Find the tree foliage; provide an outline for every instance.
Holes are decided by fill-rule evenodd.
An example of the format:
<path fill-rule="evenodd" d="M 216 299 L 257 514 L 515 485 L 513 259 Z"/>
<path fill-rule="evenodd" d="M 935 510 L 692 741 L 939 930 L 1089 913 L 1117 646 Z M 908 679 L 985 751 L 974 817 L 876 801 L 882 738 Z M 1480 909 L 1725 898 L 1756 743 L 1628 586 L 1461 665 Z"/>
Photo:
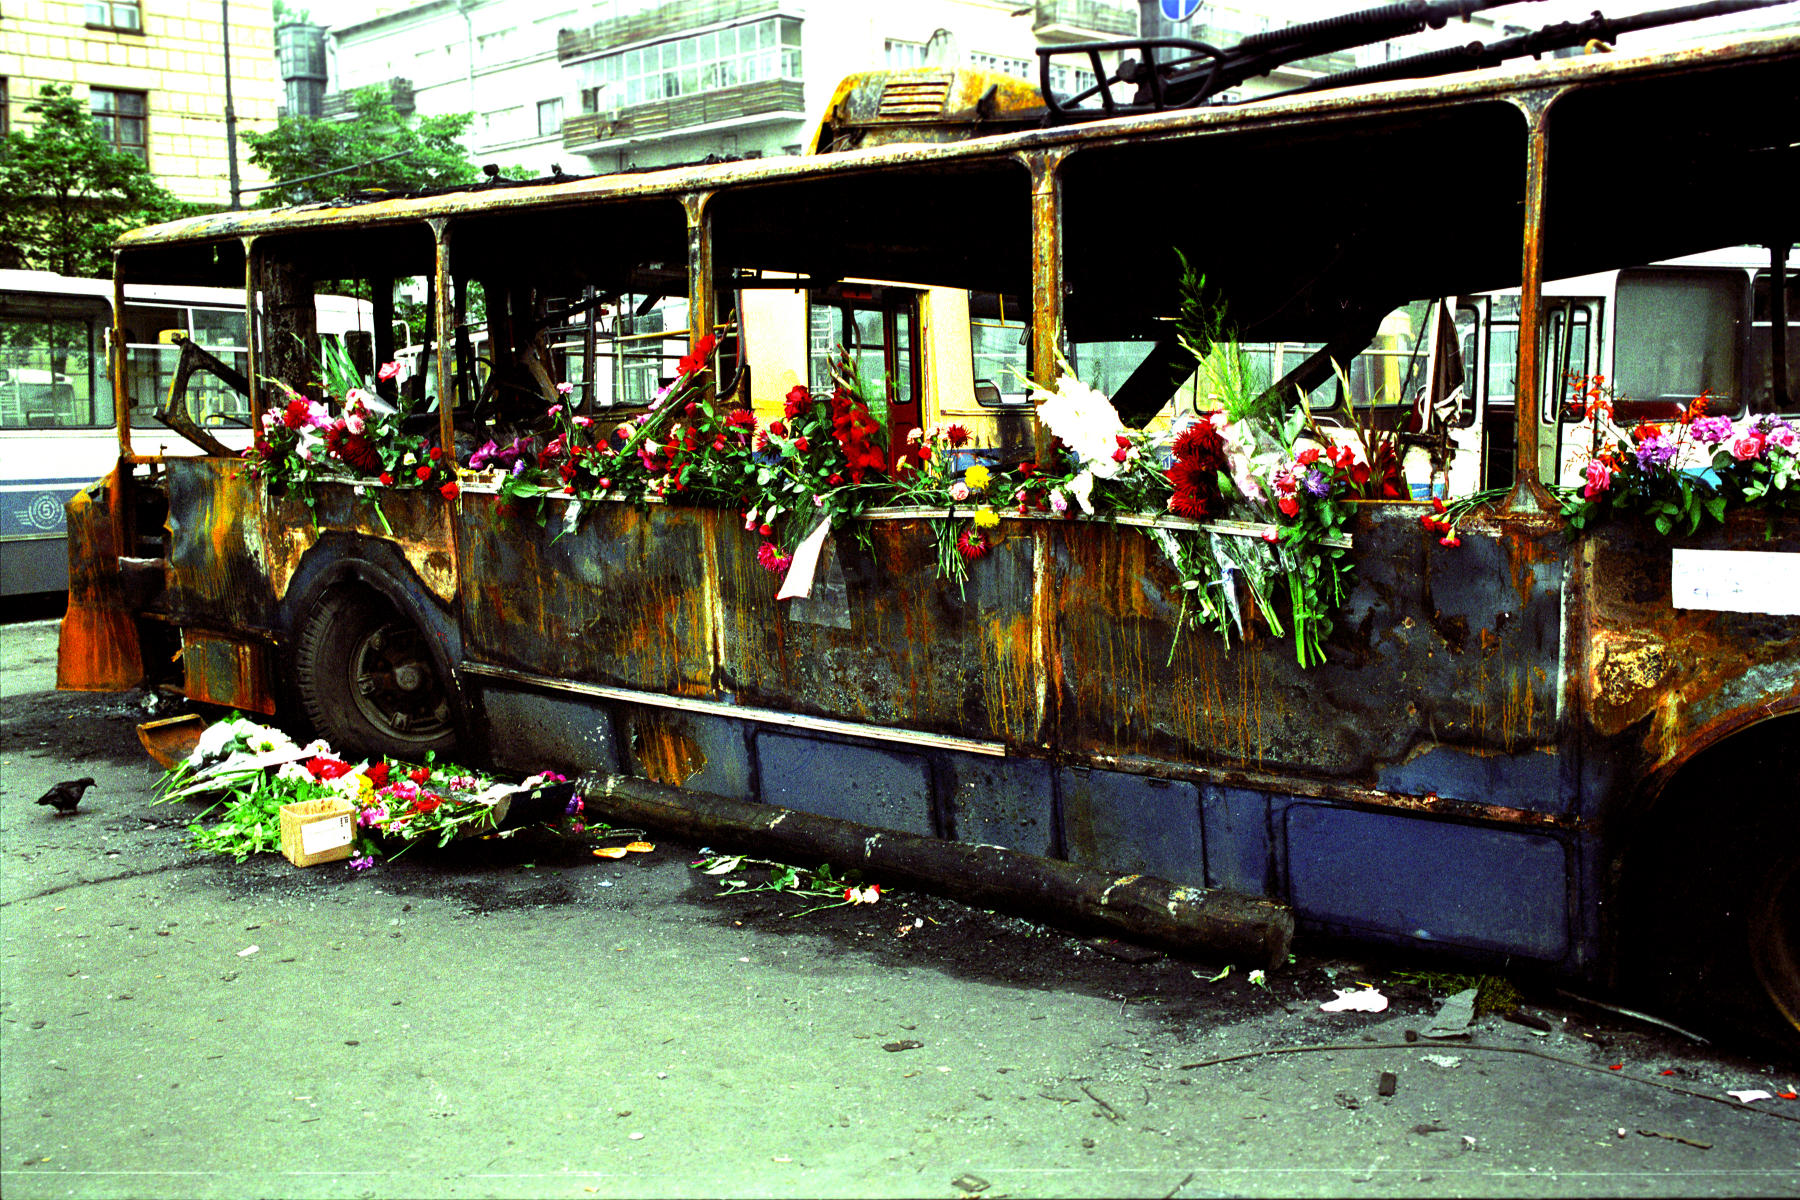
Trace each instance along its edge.
<path fill-rule="evenodd" d="M 68 85 L 50 84 L 24 110 L 38 118 L 35 127 L 9 133 L 0 145 L 0 266 L 47 270 L 74 276 L 110 276 L 112 242 L 126 230 L 182 216 L 193 211 L 159 183 L 140 159 L 117 150 L 96 131 L 91 114 Z"/>
<path fill-rule="evenodd" d="M 351 97 L 352 116 L 347 119 L 287 117 L 270 133 L 245 133 L 250 162 L 266 171 L 273 181 L 296 180 L 333 171 L 342 173 L 267 189 L 256 202 L 260 208 L 312 202 L 364 191 L 408 192 L 469 182 L 479 174 L 459 140 L 472 122 L 472 113 L 422 116 L 412 125 L 391 105 L 383 87 L 376 85 L 357 90 Z M 401 157 L 378 161 L 398 153 Z"/>

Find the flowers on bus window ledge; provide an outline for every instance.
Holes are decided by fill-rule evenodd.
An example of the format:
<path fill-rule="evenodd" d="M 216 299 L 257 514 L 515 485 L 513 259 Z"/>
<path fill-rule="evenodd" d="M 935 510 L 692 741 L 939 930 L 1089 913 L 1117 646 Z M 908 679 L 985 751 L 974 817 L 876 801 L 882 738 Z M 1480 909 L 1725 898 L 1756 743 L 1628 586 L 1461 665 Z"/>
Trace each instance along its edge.
<path fill-rule="evenodd" d="M 1693 535 L 1705 521 L 1722 522 L 1730 509 L 1747 506 L 1800 507 L 1800 429 L 1773 413 L 1750 415 L 1737 419 L 1709 412 L 1714 400 L 1706 391 L 1689 403 L 1679 417 L 1667 422 L 1641 421 L 1627 431 L 1612 420 L 1615 398 L 1601 376 L 1576 380 L 1581 397 L 1578 413 L 1589 433 L 1589 454 L 1580 488 L 1562 489 L 1563 510 L 1572 528 L 1581 529 L 1612 516 L 1646 516 L 1661 535 Z"/>
<path fill-rule="evenodd" d="M 266 409 L 252 445 L 245 452 L 251 476 L 265 481 L 273 493 L 293 492 L 311 508 L 317 508 L 311 484 L 321 481 L 350 482 L 364 488 L 371 483 L 394 488 L 431 488 L 452 500 L 459 492 L 452 460 L 431 437 L 405 432 L 406 409 L 391 406 L 360 380 L 340 343 L 327 337 L 323 344 L 326 401 L 315 401 L 299 393 L 282 380 L 265 377 L 282 403 Z M 398 365 L 390 362 L 377 371 L 380 378 L 389 379 L 398 373 Z M 387 520 L 377 501 L 374 508 L 384 527 Z"/>

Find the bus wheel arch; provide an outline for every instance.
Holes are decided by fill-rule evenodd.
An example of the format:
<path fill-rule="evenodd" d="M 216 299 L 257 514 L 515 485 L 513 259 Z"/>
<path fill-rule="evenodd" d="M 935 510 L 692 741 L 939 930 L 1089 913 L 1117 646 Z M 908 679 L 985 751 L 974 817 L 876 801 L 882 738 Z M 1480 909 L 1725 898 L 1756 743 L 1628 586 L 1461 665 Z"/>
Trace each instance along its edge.
<path fill-rule="evenodd" d="M 1615 838 L 1614 980 L 1631 996 L 1652 999 L 1690 1023 L 1745 1034 L 1792 1049 L 1800 1046 L 1800 798 L 1791 781 L 1800 778 L 1800 711 L 1789 711 L 1732 732 L 1690 755 L 1632 809 Z"/>
<path fill-rule="evenodd" d="M 282 603 L 281 616 L 291 669 L 290 705 L 339 752 L 419 760 L 429 753 L 446 755 L 457 747 L 467 726 L 466 711 L 454 670 L 461 656 L 460 638 L 450 610 L 430 594 L 393 546 L 379 541 L 327 535 L 303 560 Z"/>

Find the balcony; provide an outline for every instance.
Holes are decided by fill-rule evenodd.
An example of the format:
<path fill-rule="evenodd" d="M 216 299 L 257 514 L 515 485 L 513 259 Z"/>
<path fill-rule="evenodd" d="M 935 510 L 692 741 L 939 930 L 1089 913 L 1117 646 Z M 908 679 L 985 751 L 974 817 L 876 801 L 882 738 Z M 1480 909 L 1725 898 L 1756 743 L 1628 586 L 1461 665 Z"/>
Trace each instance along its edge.
<path fill-rule="evenodd" d="M 1037 0 L 1033 7 L 1033 33 L 1040 43 L 1049 44 L 1137 37 L 1139 33 L 1139 13 L 1137 4 L 1126 0 Z"/>
<path fill-rule="evenodd" d="M 755 116 L 776 114 L 797 119 L 804 119 L 804 86 L 800 81 L 774 80 L 751 83 L 624 108 L 614 117 L 600 113 L 586 113 L 564 120 L 562 133 L 564 149 L 581 152 L 604 142 L 658 137 L 678 131 Z"/>
<path fill-rule="evenodd" d="M 779 0 L 673 0 L 641 11 L 601 20 L 583 29 L 564 29 L 558 31 L 557 48 L 559 62 L 582 57 L 627 44 L 666 37 L 716 24 L 777 12 L 780 7 Z"/>
<path fill-rule="evenodd" d="M 410 79 L 396 77 L 383 84 L 368 85 L 382 91 L 384 99 L 401 115 L 410 115 L 415 111 L 414 90 Z M 321 100 L 319 117 L 327 120 L 348 117 L 355 114 L 354 98 L 360 89 L 327 93 Z"/>

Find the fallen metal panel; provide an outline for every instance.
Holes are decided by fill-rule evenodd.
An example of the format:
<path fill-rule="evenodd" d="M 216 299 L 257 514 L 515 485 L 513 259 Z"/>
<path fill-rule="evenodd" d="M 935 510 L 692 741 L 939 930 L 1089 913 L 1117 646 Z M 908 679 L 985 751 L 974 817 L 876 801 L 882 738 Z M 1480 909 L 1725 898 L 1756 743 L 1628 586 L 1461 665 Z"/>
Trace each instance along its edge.
<path fill-rule="evenodd" d="M 182 658 L 184 669 L 184 695 L 193 700 L 263 714 L 273 714 L 276 710 L 269 646 L 188 628 L 182 631 Z"/>

